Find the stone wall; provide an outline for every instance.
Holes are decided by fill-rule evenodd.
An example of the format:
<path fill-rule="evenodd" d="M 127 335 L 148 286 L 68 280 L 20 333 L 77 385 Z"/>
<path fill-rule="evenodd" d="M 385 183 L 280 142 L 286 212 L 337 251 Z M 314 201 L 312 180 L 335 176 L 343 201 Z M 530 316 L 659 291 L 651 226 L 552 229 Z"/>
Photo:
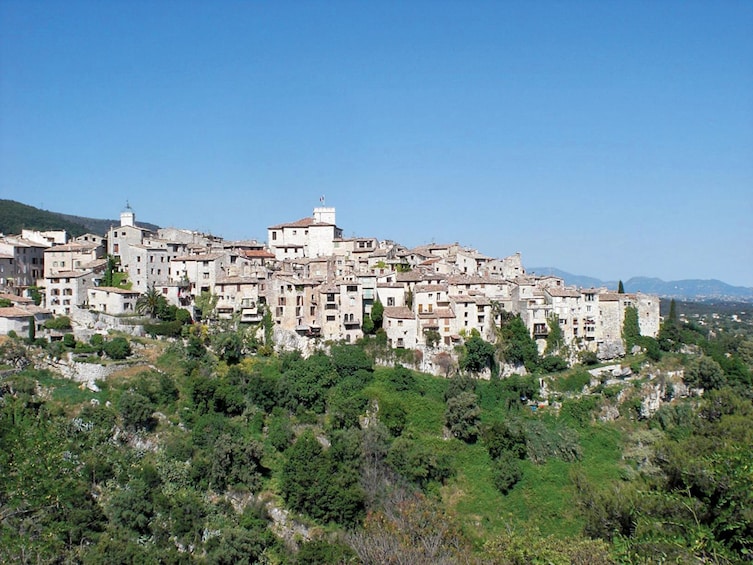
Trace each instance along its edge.
<path fill-rule="evenodd" d="M 85 383 L 92 385 L 98 380 L 104 380 L 112 374 L 124 368 L 124 364 L 114 364 L 103 365 L 96 363 L 84 363 L 73 360 L 72 354 L 68 353 L 67 357 L 63 359 L 57 359 L 50 357 L 46 357 L 35 360 L 38 367 L 44 369 L 48 369 L 60 374 L 64 377 L 76 382 Z"/>

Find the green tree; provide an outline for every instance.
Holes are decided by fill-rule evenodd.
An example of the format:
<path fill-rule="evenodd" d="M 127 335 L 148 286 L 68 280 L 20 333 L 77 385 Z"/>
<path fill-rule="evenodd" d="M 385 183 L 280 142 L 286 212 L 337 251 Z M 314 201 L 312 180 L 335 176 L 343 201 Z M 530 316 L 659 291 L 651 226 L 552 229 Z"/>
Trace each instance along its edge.
<path fill-rule="evenodd" d="M 131 355 L 131 348 L 127 339 L 119 336 L 105 342 L 103 349 L 106 354 L 111 358 L 117 360 L 121 360 Z"/>
<path fill-rule="evenodd" d="M 507 494 L 523 476 L 519 458 L 514 453 L 507 451 L 503 451 L 499 458 L 495 459 L 492 464 L 492 480 L 496 488 L 503 494 Z"/>
<path fill-rule="evenodd" d="M 112 255 L 108 254 L 106 266 L 104 274 L 101 282 L 101 286 L 107 287 L 111 287 L 115 285 L 115 279 L 114 275 L 116 271 L 117 267 L 117 262 L 116 258 Z"/>
<path fill-rule="evenodd" d="M 370 315 L 376 330 L 381 329 L 383 321 L 383 316 L 384 308 L 382 303 L 377 298 L 372 306 Z"/>
<path fill-rule="evenodd" d="M 130 430 L 135 431 L 152 429 L 156 423 L 152 415 L 154 411 L 154 407 L 148 398 L 138 392 L 126 391 L 121 395 L 117 405 L 125 427 Z"/>
<path fill-rule="evenodd" d="M 619 294 L 623 294 L 625 293 L 624 286 L 622 280 L 619 280 L 618 285 L 617 293 Z"/>
<path fill-rule="evenodd" d="M 486 369 L 494 370 L 494 356 L 495 350 L 493 345 L 487 342 L 480 337 L 474 335 L 465 341 L 465 354 L 461 357 L 460 364 L 461 369 L 474 373 L 478 373 Z"/>
<path fill-rule="evenodd" d="M 47 329 L 54 330 L 58 330 L 62 331 L 71 329 L 71 319 L 66 316 L 56 316 L 58 317 L 51 318 L 45 321 L 44 326 Z"/>
<path fill-rule="evenodd" d="M 665 351 L 677 351 L 681 344 L 681 331 L 679 322 L 677 317 L 676 304 L 675 299 L 671 299 L 669 312 L 667 317 L 662 323 L 657 338 L 658 343 L 660 348 Z"/>
<path fill-rule="evenodd" d="M 478 405 L 476 395 L 471 392 L 463 392 L 451 398 L 447 402 L 447 408 L 445 412 L 445 422 L 451 433 L 459 439 L 468 443 L 475 443 L 480 431 L 479 427 L 481 410 Z"/>
<path fill-rule="evenodd" d="M 516 420 L 509 420 L 505 421 L 499 421 L 485 427 L 483 431 L 482 438 L 492 460 L 500 458 L 505 453 L 511 453 L 517 458 L 521 459 L 525 457 L 526 451 L 526 444 L 525 435 L 520 422 Z"/>
<path fill-rule="evenodd" d="M 362 330 L 365 335 L 370 335 L 374 333 L 375 329 L 375 325 L 372 318 L 369 314 L 364 314 L 363 322 L 362 326 Z"/>
<path fill-rule="evenodd" d="M 545 355 L 557 355 L 564 345 L 564 335 L 561 327 L 559 323 L 559 316 L 554 312 L 547 320 L 549 328 L 549 332 L 546 339 L 546 344 Z"/>
<path fill-rule="evenodd" d="M 404 296 L 404 303 L 406 307 L 412 310 L 413 306 L 414 299 L 414 295 L 413 290 L 409 289 L 405 291 Z"/>
<path fill-rule="evenodd" d="M 42 295 L 38 287 L 34 286 L 28 287 L 29 296 L 34 302 L 36 306 L 40 305 L 42 301 Z"/>
<path fill-rule="evenodd" d="M 150 316 L 152 318 L 156 318 L 159 311 L 165 301 L 165 299 L 157 289 L 156 289 L 154 284 L 153 284 L 147 288 L 147 291 L 139 296 L 136 302 L 135 309 L 138 314 Z"/>
<path fill-rule="evenodd" d="M 508 363 L 515 365 L 524 365 L 529 372 L 536 368 L 538 361 L 538 348 L 523 321 L 519 315 L 503 317 L 503 324 L 498 334 L 498 346 L 500 350 L 501 358 Z"/>
<path fill-rule="evenodd" d="M 622 335 L 625 345 L 625 349 L 629 352 L 634 346 L 638 344 L 641 335 L 640 332 L 639 321 L 637 308 L 633 306 L 629 306 L 625 307 Z"/>
<path fill-rule="evenodd" d="M 726 384 L 726 377 L 719 363 L 710 357 L 703 355 L 690 360 L 686 368 L 684 374 L 684 380 L 689 386 L 711 390 L 720 388 Z"/>
<path fill-rule="evenodd" d="M 431 329 L 424 332 L 425 341 L 427 346 L 430 348 L 435 348 L 439 344 L 441 340 L 441 336 L 439 332 L 435 330 Z"/>
<path fill-rule="evenodd" d="M 333 521 L 345 525 L 351 525 L 360 519 L 363 513 L 363 494 L 357 483 L 359 474 L 350 468 L 341 469 L 330 458 L 311 431 L 306 430 L 286 453 L 287 457 L 282 469 L 280 486 L 281 491 L 287 502 L 292 508 L 323 522 Z"/>
<path fill-rule="evenodd" d="M 223 360 L 229 365 L 234 365 L 240 362 L 243 356 L 243 341 L 238 332 L 224 332 L 213 336 L 212 341 L 213 347 L 219 358 Z"/>
<path fill-rule="evenodd" d="M 195 298 L 194 303 L 197 313 L 198 318 L 204 320 L 212 318 L 214 311 L 219 300 L 219 296 L 213 294 L 207 291 L 203 291 L 199 296 Z"/>

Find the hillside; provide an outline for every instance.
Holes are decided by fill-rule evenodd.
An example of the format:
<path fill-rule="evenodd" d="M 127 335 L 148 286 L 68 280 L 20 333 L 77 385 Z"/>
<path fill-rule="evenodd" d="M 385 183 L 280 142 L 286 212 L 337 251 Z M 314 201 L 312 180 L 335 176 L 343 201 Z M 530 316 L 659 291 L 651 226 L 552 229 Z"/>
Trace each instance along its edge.
<path fill-rule="evenodd" d="M 753 301 L 753 288 L 730 285 L 719 280 L 713 279 L 689 279 L 670 281 L 664 281 L 658 278 L 640 277 L 633 277 L 623 282 L 626 292 L 642 292 L 667 297 L 686 299 L 718 299 L 723 298 Z M 603 281 L 597 278 L 587 276 L 577 275 L 551 267 L 534 267 L 528 269 L 529 272 L 541 275 L 550 275 L 562 278 L 567 285 L 586 288 L 591 287 L 604 287 L 616 290 L 619 281 Z"/>
<path fill-rule="evenodd" d="M 120 220 L 108 219 L 97 219 L 64 214 L 41 209 L 11 200 L 0 200 L 0 233 L 6 234 L 20 234 L 22 229 L 49 230 L 66 230 L 70 236 L 74 237 L 87 233 L 94 233 L 100 235 L 105 235 L 110 227 L 119 224 Z M 139 225 L 151 230 L 155 230 L 160 227 L 154 224 L 138 222 Z"/>
<path fill-rule="evenodd" d="M 485 379 L 472 377 L 481 338 L 470 338 L 462 348 L 459 370 L 447 379 L 414 372 L 399 364 L 416 362 L 412 350 L 391 350 L 376 337 L 351 345 L 332 345 L 305 359 L 297 352 L 277 353 L 259 342 L 255 329 L 220 327 L 185 328 L 186 341 L 96 335 L 89 342 L 0 339 L 0 459 L 5 477 L 0 486 L 0 562 L 116 562 L 341 564 L 346 563 L 476 564 L 567 563 L 741 563 L 753 549 L 753 479 L 751 377 L 753 365 L 753 325 L 711 315 L 667 330 L 653 349 L 623 359 L 620 368 L 577 365 L 550 373 L 543 358 L 532 359 L 532 375 Z M 34 363 L 75 352 L 81 362 L 109 365 L 114 373 L 86 389 Z M 702 398 L 687 388 L 704 387 Z M 720 329 L 735 322 L 735 334 Z"/>

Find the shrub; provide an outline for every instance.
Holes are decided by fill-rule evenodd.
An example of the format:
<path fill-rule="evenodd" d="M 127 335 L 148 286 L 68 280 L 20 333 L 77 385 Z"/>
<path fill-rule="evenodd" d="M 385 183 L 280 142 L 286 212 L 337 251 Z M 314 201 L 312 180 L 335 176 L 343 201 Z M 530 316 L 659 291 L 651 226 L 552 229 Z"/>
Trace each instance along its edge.
<path fill-rule="evenodd" d="M 492 480 L 495 487 L 503 494 L 507 494 L 522 477 L 523 473 L 520 465 L 520 461 L 514 453 L 505 450 L 501 456 L 492 463 Z"/>
<path fill-rule="evenodd" d="M 124 359 L 131 354 L 131 350 L 129 342 L 123 337 L 116 337 L 105 343 L 103 348 L 105 353 L 112 359 L 119 360 Z"/>
<path fill-rule="evenodd" d="M 559 372 L 566 370 L 568 368 L 568 364 L 566 360 L 561 357 L 557 356 L 547 356 L 540 360 L 540 366 L 543 371 L 548 373 Z"/>
<path fill-rule="evenodd" d="M 557 458 L 567 462 L 578 460 L 582 455 L 582 451 L 577 433 L 558 420 L 547 424 L 540 420 L 532 420 L 527 423 L 524 431 L 526 439 L 527 454 L 532 463 L 541 464 L 552 458 Z"/>
<path fill-rule="evenodd" d="M 387 378 L 388 382 L 393 386 L 396 391 L 408 391 L 416 389 L 416 380 L 413 372 L 400 365 L 397 365 L 388 373 Z"/>
<path fill-rule="evenodd" d="M 557 377 L 553 382 L 555 390 L 562 392 L 580 393 L 584 387 L 590 383 L 591 377 L 590 373 L 583 371 L 578 371 L 561 377 Z"/>
<path fill-rule="evenodd" d="M 445 422 L 451 433 L 459 439 L 468 443 L 474 443 L 479 435 L 480 409 L 477 403 L 477 399 L 476 395 L 470 392 L 463 392 L 448 400 L 445 415 Z"/>
<path fill-rule="evenodd" d="M 581 364 L 588 366 L 592 366 L 598 364 L 599 361 L 596 352 L 587 350 L 579 352 L 578 356 Z"/>
<path fill-rule="evenodd" d="M 63 337 L 63 345 L 66 347 L 70 348 L 74 348 L 76 344 L 75 336 L 71 333 L 66 333 Z"/>
<path fill-rule="evenodd" d="M 482 435 L 483 441 L 492 459 L 498 459 L 505 453 L 513 455 L 518 458 L 523 458 L 526 452 L 525 441 L 525 436 L 519 421 L 513 420 L 509 420 L 502 422 L 495 422 L 485 428 Z"/>
<path fill-rule="evenodd" d="M 379 410 L 379 419 L 385 426 L 389 430 L 392 435 L 396 437 L 400 435 L 405 427 L 407 419 L 407 413 L 404 407 L 400 404 L 396 402 L 385 402 L 387 401 L 381 403 Z"/>
<path fill-rule="evenodd" d="M 124 426 L 130 430 L 148 430 L 154 427 L 155 421 L 152 417 L 154 407 L 148 398 L 136 392 L 130 391 L 126 391 L 120 398 L 118 402 L 118 408 L 123 419 Z"/>
<path fill-rule="evenodd" d="M 71 329 L 71 321 L 69 317 L 63 316 L 58 317 L 49 319 L 45 321 L 44 326 L 46 329 L 55 330 L 67 330 Z"/>

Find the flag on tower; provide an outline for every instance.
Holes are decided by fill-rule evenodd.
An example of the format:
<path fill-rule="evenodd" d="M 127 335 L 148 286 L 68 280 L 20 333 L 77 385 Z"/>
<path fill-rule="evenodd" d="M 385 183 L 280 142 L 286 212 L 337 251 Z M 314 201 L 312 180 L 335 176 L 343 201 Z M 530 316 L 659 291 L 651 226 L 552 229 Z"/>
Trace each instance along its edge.
<path fill-rule="evenodd" d="M 323 204 L 324 204 L 325 200 L 325 196 L 323 194 L 320 198 L 320 203 Z"/>

